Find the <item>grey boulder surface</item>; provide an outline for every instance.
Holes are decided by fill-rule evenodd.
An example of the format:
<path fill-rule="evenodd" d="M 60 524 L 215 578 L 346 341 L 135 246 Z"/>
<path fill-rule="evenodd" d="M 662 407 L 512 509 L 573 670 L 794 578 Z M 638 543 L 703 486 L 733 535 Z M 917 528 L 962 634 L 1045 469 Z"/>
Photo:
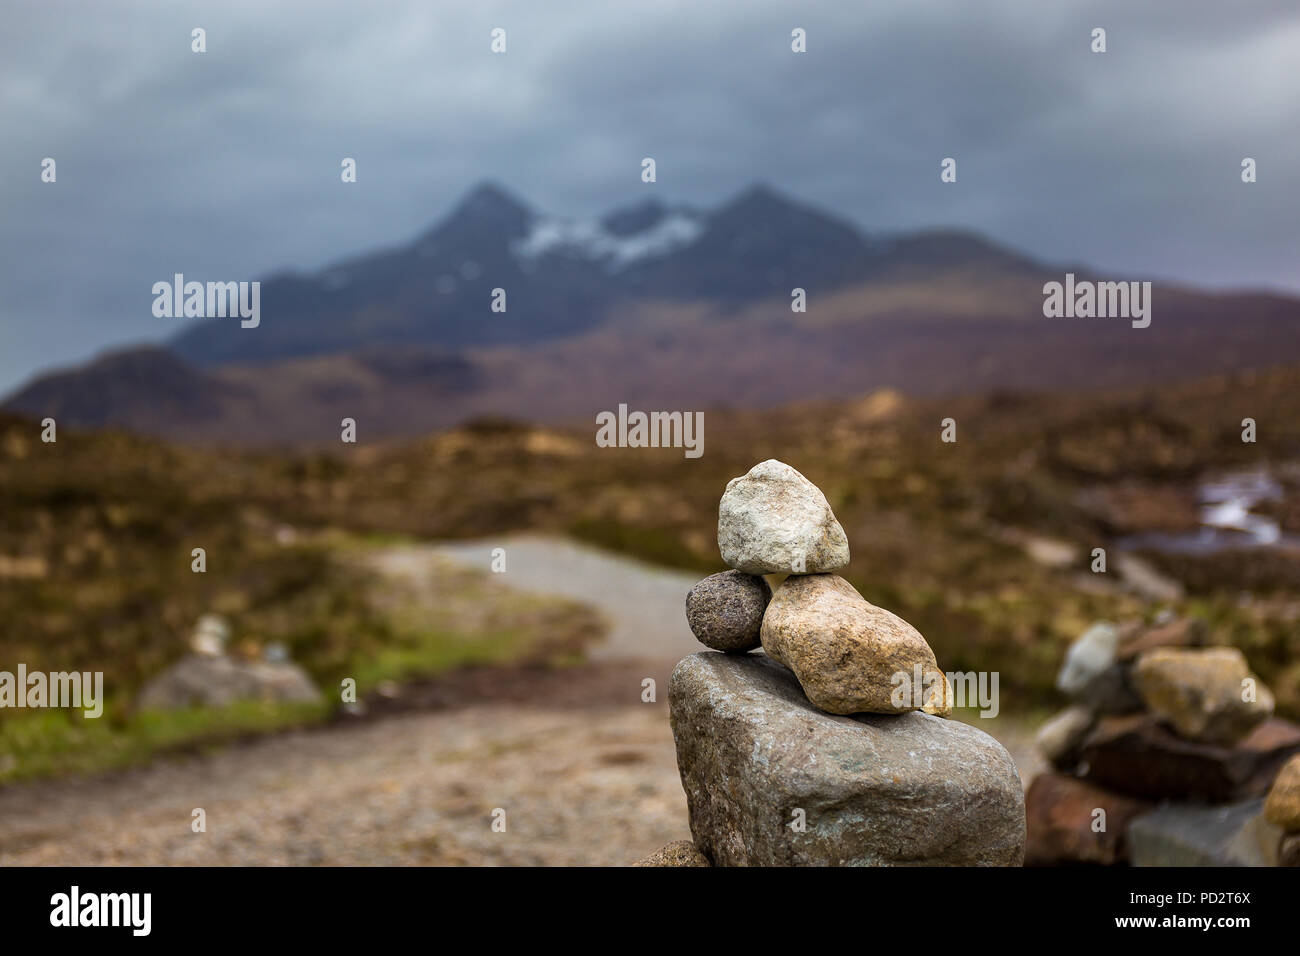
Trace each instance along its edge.
<path fill-rule="evenodd" d="M 771 588 L 762 577 L 733 570 L 708 576 L 691 588 L 686 597 L 686 614 L 688 623 L 696 638 L 707 647 L 724 652 L 745 652 L 760 646 L 760 630 L 765 610 L 772 595 Z"/>
<path fill-rule="evenodd" d="M 1264 841 L 1271 835 L 1260 825 L 1263 800 L 1256 799 L 1224 805 L 1170 804 L 1136 819 L 1128 826 L 1132 865 L 1136 867 L 1228 867 L 1276 865 L 1276 851 L 1270 853 Z M 1279 835 L 1272 834 L 1275 846 Z"/>
<path fill-rule="evenodd" d="M 304 703 L 319 700 L 322 695 L 301 666 L 289 662 L 246 661 L 224 656 L 189 654 L 154 678 L 142 689 L 137 705 L 141 710 L 169 710 L 195 706 L 224 707 L 241 700 L 250 700 Z"/>
<path fill-rule="evenodd" d="M 968 725 L 925 714 L 835 716 L 811 705 L 791 672 L 762 654 L 740 656 L 706 652 L 684 658 L 676 667 L 670 683 L 670 716 L 695 846 L 715 865 L 1022 865 L 1025 845 L 1025 812 L 1021 779 L 1007 751 L 992 737 Z"/>
<path fill-rule="evenodd" d="M 719 505 L 718 542 L 723 560 L 733 568 L 753 574 L 814 573 L 835 570 L 849 563 L 848 540 L 824 495 L 813 483 L 792 467 L 774 459 L 767 459 L 728 483 Z"/>

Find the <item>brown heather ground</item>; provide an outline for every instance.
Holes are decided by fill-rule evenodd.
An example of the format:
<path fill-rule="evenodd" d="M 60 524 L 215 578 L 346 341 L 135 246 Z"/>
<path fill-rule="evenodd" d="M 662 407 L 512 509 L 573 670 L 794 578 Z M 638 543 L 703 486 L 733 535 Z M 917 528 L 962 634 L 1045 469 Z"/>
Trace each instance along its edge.
<path fill-rule="evenodd" d="M 369 687 L 482 662 L 534 659 L 561 666 L 599 635 L 601 623 L 574 602 L 495 591 L 474 596 L 483 581 L 446 571 L 444 591 L 412 595 L 374 569 L 375 550 L 408 540 L 486 538 L 522 530 L 555 532 L 695 574 L 720 569 L 713 533 L 718 496 L 727 481 L 767 456 L 789 461 L 825 490 L 852 543 L 853 561 L 844 573 L 871 600 L 903 615 L 926 635 L 947 670 L 999 670 L 1004 711 L 1027 713 L 1059 704 L 1050 684 L 1065 644 L 1093 619 L 1150 615 L 1157 604 L 1086 568 L 1088 550 L 1136 530 L 1185 528 L 1195 517 L 1188 500 L 1195 480 L 1210 470 L 1269 463 L 1283 468 L 1300 460 L 1300 369 L 1288 368 L 1147 390 L 1081 395 L 998 395 L 908 402 L 891 393 L 765 412 L 707 410 L 704 457 L 687 460 L 679 450 L 599 449 L 592 424 L 562 430 L 486 420 L 421 440 L 288 453 L 195 450 L 113 433 L 61 433 L 57 445 L 41 444 L 35 422 L 0 419 L 0 662 L 25 661 L 32 670 L 103 669 L 112 692 L 109 717 L 92 728 L 79 720 L 0 717 L 0 777 L 36 774 L 125 762 L 165 749 L 328 716 L 260 712 L 219 720 L 201 714 L 160 727 L 131 712 L 130 701 L 141 683 L 184 651 L 184 636 L 200 613 L 222 612 L 249 649 L 281 640 L 324 687 L 359 672 Z M 1188 586 L 1180 608 L 1208 618 L 1218 639 L 1242 646 L 1287 713 L 1300 715 L 1299 559 L 1272 552 L 1149 561 Z M 1259 422 L 1258 444 L 1240 442 L 1241 418 Z M 958 443 L 939 442 L 940 419 L 957 420 Z M 193 547 L 208 549 L 207 574 L 189 571 Z M 1297 483 L 1280 509 L 1296 510 Z"/>

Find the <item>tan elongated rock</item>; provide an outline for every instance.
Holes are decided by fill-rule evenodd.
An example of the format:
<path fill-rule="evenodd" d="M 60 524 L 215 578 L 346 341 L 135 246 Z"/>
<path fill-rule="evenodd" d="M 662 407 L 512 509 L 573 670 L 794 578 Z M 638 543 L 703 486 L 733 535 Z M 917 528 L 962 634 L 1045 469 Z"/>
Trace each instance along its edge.
<path fill-rule="evenodd" d="M 1251 672 L 1240 649 L 1226 647 L 1197 649 L 1165 647 L 1149 651 L 1138 657 L 1133 670 L 1133 682 L 1146 707 L 1187 739 L 1228 746 L 1243 738 L 1273 713 L 1273 696 Z M 1254 700 L 1246 700 L 1247 681 L 1254 681 Z"/>
<path fill-rule="evenodd" d="M 947 717 L 951 715 L 954 704 L 954 694 L 952 686 L 944 672 L 935 670 L 925 675 L 929 680 L 928 684 L 922 683 L 922 695 L 923 703 L 921 710 L 925 713 L 941 717 Z"/>
<path fill-rule="evenodd" d="M 718 543 L 723 560 L 732 568 L 753 574 L 826 572 L 842 567 L 850 561 L 847 538 L 824 495 L 814 484 L 792 467 L 773 458 L 755 465 L 746 475 L 731 479 L 719 504 Z"/>
<path fill-rule="evenodd" d="M 950 709 L 951 691 L 928 643 L 916 629 L 897 616 L 866 601 L 847 580 L 831 573 L 790 576 L 777 590 L 764 615 L 760 642 L 767 654 L 793 671 L 809 700 L 818 707 L 833 714 L 872 713 L 896 714 L 924 708 L 941 714 Z"/>

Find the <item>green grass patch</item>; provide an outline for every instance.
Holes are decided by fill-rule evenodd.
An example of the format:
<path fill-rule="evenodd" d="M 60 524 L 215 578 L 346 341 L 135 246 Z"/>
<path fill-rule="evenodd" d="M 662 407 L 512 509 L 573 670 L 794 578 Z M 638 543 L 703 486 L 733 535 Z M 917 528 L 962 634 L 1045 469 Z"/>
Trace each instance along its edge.
<path fill-rule="evenodd" d="M 201 750 L 257 734 L 308 726 L 326 719 L 333 709 L 329 703 L 286 703 L 242 701 L 220 709 L 194 708 L 164 712 L 144 711 L 119 722 L 112 719 L 110 712 L 95 720 L 57 710 L 36 711 L 8 717 L 0 725 L 0 783 L 67 773 L 93 773 L 141 764 L 160 754 Z"/>
<path fill-rule="evenodd" d="M 364 661 L 359 661 L 353 673 L 359 693 L 368 692 L 385 680 L 400 681 L 432 676 L 462 667 L 507 663 L 518 658 L 532 636 L 519 629 L 478 634 L 467 634 L 435 629 L 430 629 L 409 635 L 408 640 L 395 646 L 385 647 Z"/>

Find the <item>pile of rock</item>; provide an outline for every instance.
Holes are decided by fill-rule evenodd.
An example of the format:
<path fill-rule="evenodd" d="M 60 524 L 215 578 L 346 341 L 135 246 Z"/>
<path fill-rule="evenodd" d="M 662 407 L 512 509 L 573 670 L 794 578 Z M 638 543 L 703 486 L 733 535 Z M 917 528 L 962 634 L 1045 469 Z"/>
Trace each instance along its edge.
<path fill-rule="evenodd" d="M 831 573 L 849 562 L 848 540 L 822 492 L 794 468 L 769 459 L 728 484 L 719 507 L 718 541 L 723 560 L 735 569 L 708 577 L 691 589 L 686 602 L 688 622 L 701 642 L 717 651 L 688 656 L 674 669 L 670 691 L 671 721 L 696 850 L 713 865 L 1020 865 L 1024 847 L 1024 812 L 1021 780 L 1009 755 L 996 740 L 966 724 L 942 719 L 951 709 L 951 689 L 927 642 L 909 623 L 865 600 L 849 582 Z M 762 575 L 785 575 L 774 593 Z"/>
<path fill-rule="evenodd" d="M 1244 656 L 1237 648 L 1207 646 L 1207 633 L 1202 621 L 1161 619 L 1155 626 L 1095 624 L 1071 645 L 1056 683 L 1075 703 L 1045 724 L 1038 734 L 1038 747 L 1056 771 L 1034 779 L 1027 796 L 1028 836 L 1027 863 L 1040 865 L 1070 863 L 1154 865 L 1274 865 L 1279 859 L 1283 833 L 1263 816 L 1263 797 L 1285 760 L 1300 751 L 1300 726 L 1273 716 L 1273 695 L 1251 672 Z"/>
<path fill-rule="evenodd" d="M 221 617 L 206 614 L 198 623 L 190 639 L 191 652 L 149 681 L 143 688 L 137 701 L 137 708 L 143 710 L 168 710 L 195 707 L 223 708 L 238 701 L 251 700 L 270 702 L 309 702 L 321 699 L 320 691 L 301 667 L 288 660 L 287 651 L 280 645 L 269 645 L 259 658 L 229 656 L 226 649 L 230 629 Z"/>

